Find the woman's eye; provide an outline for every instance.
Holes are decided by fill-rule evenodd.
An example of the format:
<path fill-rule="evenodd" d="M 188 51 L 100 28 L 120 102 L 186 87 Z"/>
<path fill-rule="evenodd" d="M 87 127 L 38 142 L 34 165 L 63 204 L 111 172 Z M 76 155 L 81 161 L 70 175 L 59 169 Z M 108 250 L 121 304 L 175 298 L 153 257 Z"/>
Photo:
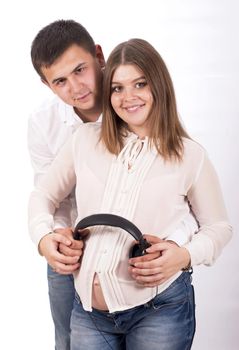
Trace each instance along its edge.
<path fill-rule="evenodd" d="M 136 88 L 142 88 L 146 86 L 147 84 L 147 82 L 145 81 L 141 82 L 136 83 Z"/>
<path fill-rule="evenodd" d="M 112 94 L 114 92 L 118 93 L 123 89 L 119 86 L 113 86 L 111 89 Z"/>

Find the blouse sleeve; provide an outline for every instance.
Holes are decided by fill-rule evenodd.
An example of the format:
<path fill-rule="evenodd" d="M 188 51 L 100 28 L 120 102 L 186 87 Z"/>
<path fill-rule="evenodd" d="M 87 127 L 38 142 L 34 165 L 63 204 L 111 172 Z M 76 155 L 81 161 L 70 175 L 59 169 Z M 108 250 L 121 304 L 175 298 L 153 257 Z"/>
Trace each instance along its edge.
<path fill-rule="evenodd" d="M 204 154 L 197 176 L 187 195 L 188 200 L 194 214 L 199 224 L 199 231 L 195 234 L 190 242 L 184 245 L 189 251 L 191 258 L 191 266 L 202 264 L 209 265 L 213 264 L 216 259 L 220 254 L 223 248 L 231 238 L 232 234 L 232 228 L 228 221 L 227 215 L 218 178 L 216 173 L 211 163 L 206 154 Z"/>
<path fill-rule="evenodd" d="M 29 230 L 31 238 L 37 247 L 42 237 L 48 233 L 53 231 L 54 225 L 54 215 L 57 208 L 59 208 L 61 202 L 71 193 L 76 181 L 73 158 L 72 145 L 72 138 L 61 150 L 49 168 L 47 172 L 36 185 L 35 190 L 31 193 L 29 201 L 28 212 Z"/>

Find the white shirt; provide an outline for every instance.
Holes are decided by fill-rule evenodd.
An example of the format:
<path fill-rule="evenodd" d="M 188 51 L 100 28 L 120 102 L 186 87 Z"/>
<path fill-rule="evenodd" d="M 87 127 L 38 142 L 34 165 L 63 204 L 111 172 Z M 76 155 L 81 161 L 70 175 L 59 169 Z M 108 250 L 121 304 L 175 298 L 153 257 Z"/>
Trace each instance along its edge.
<path fill-rule="evenodd" d="M 72 106 L 68 105 L 56 96 L 53 99 L 46 101 L 35 111 L 31 115 L 28 122 L 28 147 L 34 172 L 34 182 L 36 186 L 47 171 L 51 164 L 62 147 L 75 131 L 83 122 L 75 112 Z M 62 202 L 57 209 L 54 216 L 54 226 L 51 230 L 57 228 L 61 228 L 74 226 L 77 215 L 74 191 L 66 198 Z M 182 245 L 189 241 L 192 235 L 197 231 L 198 227 L 192 215 L 188 215 L 187 217 L 183 218 L 177 228 L 170 234 L 170 239 L 180 245 Z M 37 246 L 40 240 L 47 232 L 42 232 L 37 239 L 32 238 Z M 102 117 L 100 114 L 98 122 L 101 122 Z"/>
<path fill-rule="evenodd" d="M 34 182 L 36 186 L 49 167 L 61 148 L 75 131 L 79 125 L 83 123 L 79 117 L 75 112 L 72 106 L 68 105 L 56 96 L 55 98 L 44 102 L 38 109 L 31 114 L 28 123 L 28 147 L 34 172 Z M 73 225 L 77 215 L 76 212 L 76 206 L 74 198 L 74 190 L 61 204 L 57 210 L 54 219 L 55 221 L 54 228 L 66 227 L 70 227 Z"/>
<path fill-rule="evenodd" d="M 209 265 L 213 263 L 231 237 L 231 228 L 228 221 L 217 176 L 203 148 L 195 142 L 188 139 L 184 140 L 185 151 L 182 162 L 165 162 L 154 149 L 148 150 L 148 139 L 142 143 L 135 134 L 130 134 L 125 143 L 125 147 L 117 157 L 107 152 L 104 146 L 99 142 L 100 125 L 96 123 L 89 123 L 80 127 L 56 158 L 46 177 L 39 183 L 36 190 L 32 193 L 29 205 L 29 227 L 33 240 L 38 242 L 41 236 L 51 230 L 54 223 L 53 217 L 55 209 L 76 184 L 76 197 L 78 213 L 78 220 L 88 215 L 105 212 L 121 215 L 134 222 L 141 232 L 155 235 L 163 239 L 169 239 L 171 233 L 175 231 L 180 223 L 189 213 L 189 202 L 200 226 L 199 232 L 193 236 L 192 240 L 184 245 L 190 253 L 192 265 L 201 264 Z M 156 288 L 148 288 L 137 285 L 128 272 L 128 255 L 133 239 L 129 234 L 120 229 L 104 227 L 94 227 L 85 245 L 83 257 L 80 270 L 75 274 L 75 286 L 85 310 L 91 310 L 92 284 L 95 272 L 98 276 L 105 299 L 110 312 L 124 310 L 145 303 L 164 290 L 177 278 L 180 272 L 161 285 Z"/>

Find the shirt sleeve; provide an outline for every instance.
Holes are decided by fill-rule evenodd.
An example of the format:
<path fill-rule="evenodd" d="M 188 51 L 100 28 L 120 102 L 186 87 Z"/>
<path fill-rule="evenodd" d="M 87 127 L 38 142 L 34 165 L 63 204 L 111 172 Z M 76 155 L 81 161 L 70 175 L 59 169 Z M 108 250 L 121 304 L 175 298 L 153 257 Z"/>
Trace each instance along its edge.
<path fill-rule="evenodd" d="M 46 135 L 45 135 L 44 131 L 35 118 L 31 117 L 28 123 L 28 148 L 32 165 L 34 172 L 34 184 L 37 185 L 45 174 L 56 156 L 51 152 Z M 63 200 L 55 212 L 54 217 L 54 228 L 60 228 L 72 226 L 72 216 L 71 218 L 72 210 L 72 199 L 70 199 L 74 196 L 74 192 L 67 197 L 63 199 Z"/>
<path fill-rule="evenodd" d="M 199 231 L 193 236 L 191 241 L 184 245 L 189 252 L 191 257 L 191 265 L 199 265 L 199 264 L 212 265 L 220 254 L 223 248 L 231 238 L 232 234 L 232 228 L 228 221 L 227 215 L 218 178 L 214 168 L 211 163 L 206 154 L 204 154 L 197 176 L 187 195 L 189 203 L 196 218 L 199 224 Z"/>
<path fill-rule="evenodd" d="M 192 213 L 189 213 L 179 224 L 173 232 L 168 235 L 167 240 L 174 241 L 178 246 L 182 246 L 190 242 L 193 236 L 198 230 L 199 229 L 198 224 L 194 217 Z"/>
<path fill-rule="evenodd" d="M 53 230 L 54 226 L 54 219 L 55 211 L 59 208 L 61 201 L 70 194 L 75 186 L 76 180 L 72 154 L 71 139 L 63 147 L 51 165 L 47 173 L 38 183 L 35 189 L 30 195 L 28 212 L 29 222 L 29 229 L 30 235 L 34 243 L 38 246 L 39 243 L 42 237 Z"/>

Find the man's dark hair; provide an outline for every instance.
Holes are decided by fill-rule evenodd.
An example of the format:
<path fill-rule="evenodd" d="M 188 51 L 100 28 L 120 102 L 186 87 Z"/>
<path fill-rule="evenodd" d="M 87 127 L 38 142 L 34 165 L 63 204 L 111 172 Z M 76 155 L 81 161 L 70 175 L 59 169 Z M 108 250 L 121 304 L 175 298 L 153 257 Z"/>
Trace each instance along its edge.
<path fill-rule="evenodd" d="M 43 80 L 46 80 L 42 72 L 41 67 L 49 67 L 71 46 L 75 44 L 81 47 L 88 52 L 94 56 L 95 54 L 95 44 L 93 39 L 86 29 L 79 23 L 78 23 L 73 20 L 58 20 L 51 23 L 40 30 L 36 36 L 32 43 L 31 50 L 31 57 L 34 68 Z"/>

